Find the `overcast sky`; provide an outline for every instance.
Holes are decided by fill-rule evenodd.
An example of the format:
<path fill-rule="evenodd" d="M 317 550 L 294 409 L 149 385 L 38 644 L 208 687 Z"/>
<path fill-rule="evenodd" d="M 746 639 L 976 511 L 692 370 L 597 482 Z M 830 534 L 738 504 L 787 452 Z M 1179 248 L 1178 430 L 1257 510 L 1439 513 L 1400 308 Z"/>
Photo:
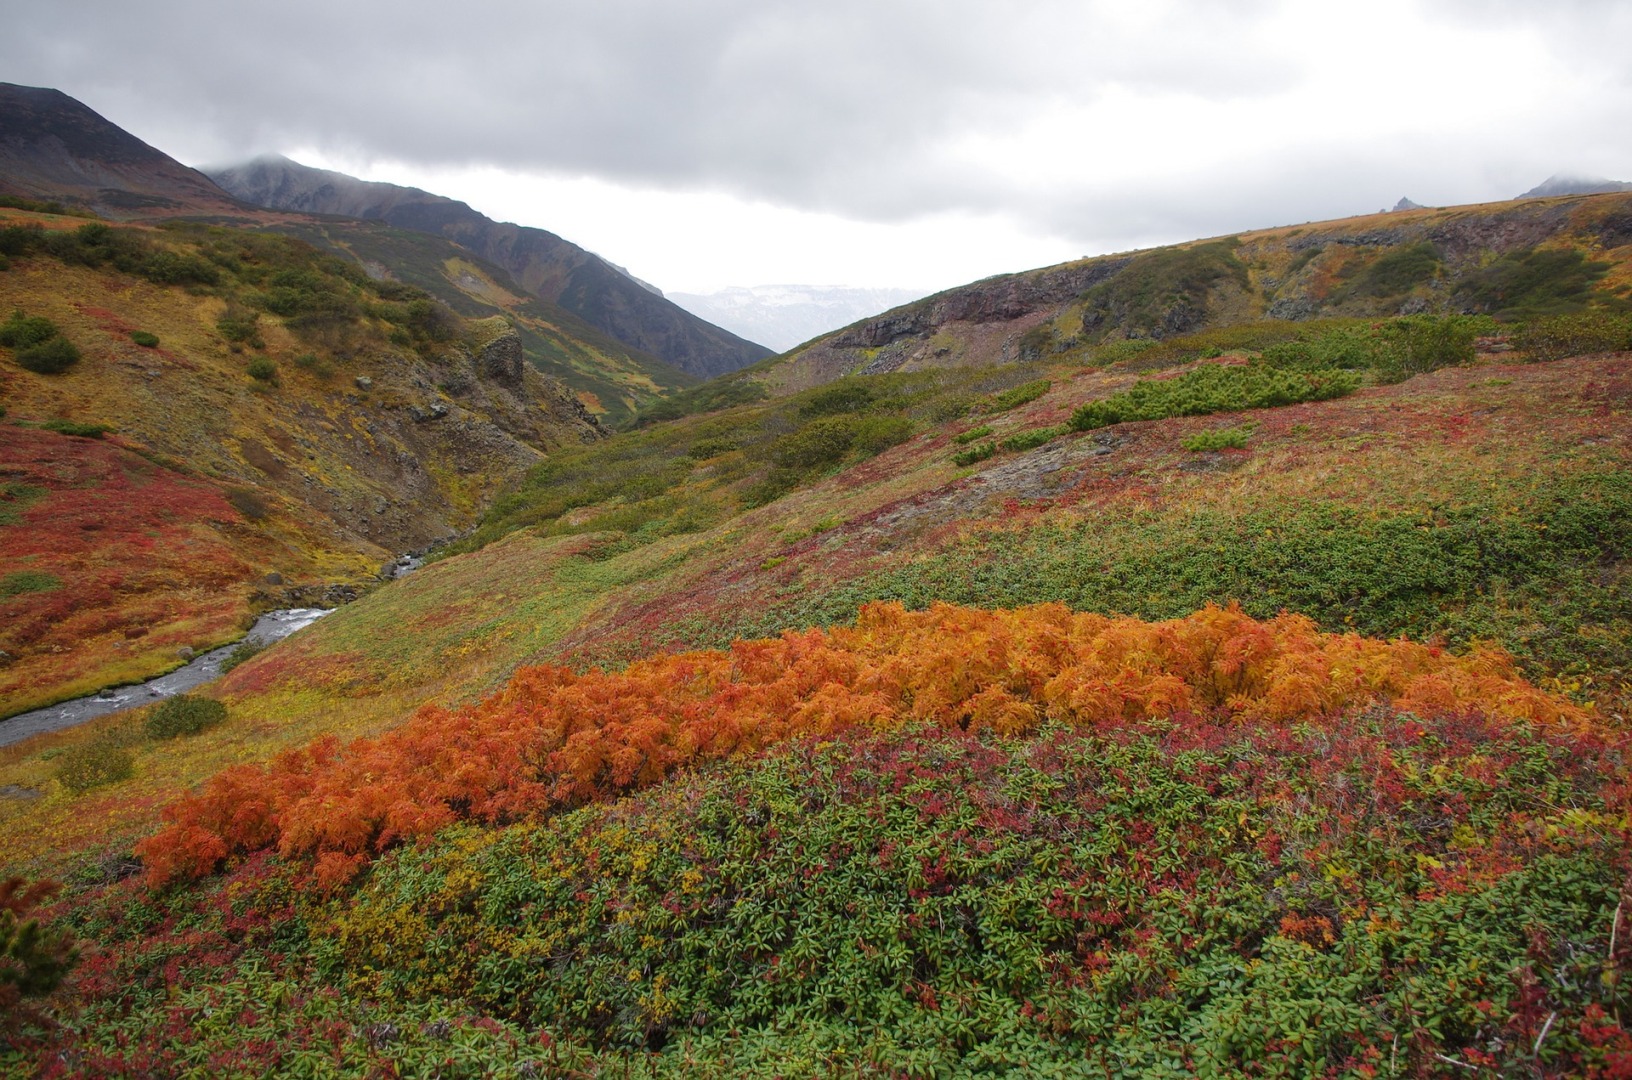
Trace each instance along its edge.
<path fill-rule="evenodd" d="M 0 3 L 0 80 L 59 88 L 181 161 L 204 166 L 269 153 L 460 198 L 493 217 L 550 229 L 673 291 L 780 282 L 936 288 L 1065 259 L 1280 224 L 1374 212 L 1404 196 L 1432 206 L 1510 198 L 1558 171 L 1632 180 L 1632 4 L 1626 0 L 1108 1 L 1084 0 L 466 0 L 462 3 L 282 0 L 278 4 L 121 0 Z"/>

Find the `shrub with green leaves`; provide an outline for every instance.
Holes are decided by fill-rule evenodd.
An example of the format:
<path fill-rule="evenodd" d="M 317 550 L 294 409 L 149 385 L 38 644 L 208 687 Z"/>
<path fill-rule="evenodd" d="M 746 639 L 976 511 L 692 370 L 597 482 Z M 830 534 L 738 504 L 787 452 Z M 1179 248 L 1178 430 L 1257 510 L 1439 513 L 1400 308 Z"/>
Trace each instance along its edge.
<path fill-rule="evenodd" d="M 1244 449 L 1256 425 L 1242 425 L 1242 426 L 1204 431 L 1181 438 L 1180 443 L 1184 450 L 1192 452 L 1202 452 L 1226 449 Z"/>
<path fill-rule="evenodd" d="M 1361 383 L 1357 375 L 1342 370 L 1286 371 L 1261 363 L 1230 365 L 1208 363 L 1173 378 L 1141 380 L 1122 393 L 1084 405 L 1075 412 L 1068 423 L 1073 430 L 1086 431 L 1125 422 L 1279 406 L 1342 397 L 1356 390 Z"/>
<path fill-rule="evenodd" d="M 38 374 L 59 374 L 69 369 L 81 359 L 79 349 L 65 338 L 58 335 L 38 344 L 16 350 L 16 359 L 19 365 Z"/>
<path fill-rule="evenodd" d="M 141 330 L 131 331 L 130 337 L 135 344 L 144 348 L 156 348 L 160 342 L 158 336 L 147 331 Z"/>
<path fill-rule="evenodd" d="M 1002 449 L 1011 452 L 1023 452 L 1042 446 L 1070 429 L 1063 426 L 1050 426 L 1021 432 L 1003 439 L 1000 444 Z"/>
<path fill-rule="evenodd" d="M 1031 402 L 1047 393 L 1052 383 L 1046 379 L 1039 379 L 1011 388 L 995 395 L 986 411 L 992 413 L 1003 412 Z"/>
<path fill-rule="evenodd" d="M 62 587 L 62 581 L 54 575 L 43 571 L 33 570 L 19 570 L 0 576 L 0 601 L 29 593 L 54 591 Z"/>
<path fill-rule="evenodd" d="M 64 419 L 53 419 L 40 424 L 43 429 L 71 436 L 94 439 L 100 439 L 106 434 L 116 429 L 110 425 L 95 423 L 84 423 L 71 421 Z"/>
<path fill-rule="evenodd" d="M 28 316 L 20 309 L 16 309 L 5 323 L 0 324 L 0 345 L 16 349 L 27 348 L 44 342 L 59 335 L 58 328 L 47 318 L 40 316 Z"/>
<path fill-rule="evenodd" d="M 221 661 L 219 665 L 220 674 L 226 674 L 263 651 L 267 646 L 266 642 L 252 638 L 247 638 L 231 650 Z"/>
<path fill-rule="evenodd" d="M 277 377 L 277 370 L 275 365 L 269 358 L 262 356 L 256 356 L 250 360 L 246 368 L 247 375 L 260 382 L 275 382 Z"/>
<path fill-rule="evenodd" d="M 954 454 L 952 459 L 955 464 L 961 467 L 967 467 L 988 459 L 995 455 L 998 448 L 995 442 L 990 441 L 976 444 Z"/>
<path fill-rule="evenodd" d="M 1632 314 L 1601 311 L 1539 318 L 1525 323 L 1513 334 L 1512 343 L 1532 361 L 1544 362 L 1593 353 L 1632 349 Z"/>
<path fill-rule="evenodd" d="M 56 779 L 66 789 L 75 794 L 130 779 L 134 774 L 134 759 L 129 749 L 129 733 L 122 729 L 111 729 L 89 740 L 70 747 L 56 759 Z"/>
<path fill-rule="evenodd" d="M 220 701 L 184 694 L 166 699 L 149 713 L 144 723 L 146 734 L 153 739 L 168 739 L 198 734 L 223 722 L 227 716 L 227 709 Z"/>

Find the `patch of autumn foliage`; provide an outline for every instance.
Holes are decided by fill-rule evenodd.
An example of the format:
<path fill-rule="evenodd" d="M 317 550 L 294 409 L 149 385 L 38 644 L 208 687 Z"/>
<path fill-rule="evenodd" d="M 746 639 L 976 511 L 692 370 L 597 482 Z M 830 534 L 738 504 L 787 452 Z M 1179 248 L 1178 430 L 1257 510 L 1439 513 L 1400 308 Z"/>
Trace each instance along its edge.
<path fill-rule="evenodd" d="M 546 666 L 523 669 L 495 696 L 458 712 L 428 705 L 397 730 L 342 747 L 332 736 L 284 754 L 267 766 L 233 766 L 165 811 L 169 826 L 137 846 L 153 886 L 208 875 L 230 855 L 275 846 L 282 855 L 312 859 L 315 883 L 326 890 L 346 884 L 376 853 L 403 839 L 427 836 L 462 818 L 497 824 L 598 800 L 658 782 L 676 769 L 756 750 L 798 735 L 828 735 L 856 727 L 891 729 L 910 723 L 1011 735 L 1032 731 L 1047 720 L 1091 728 L 1183 713 L 1205 713 L 1243 722 L 1287 723 L 1381 700 L 1410 711 L 1473 710 L 1543 722 L 1580 721 L 1582 711 L 1523 682 L 1504 653 L 1480 648 L 1460 657 L 1435 646 L 1320 633 L 1300 615 L 1255 621 L 1236 608 L 1209 607 L 1186 618 L 1157 623 L 1071 612 L 1059 604 L 999 612 L 939 605 L 915 614 L 893 603 L 863 607 L 855 626 L 735 643 L 730 649 L 654 657 L 617 673 Z"/>
<path fill-rule="evenodd" d="M 15 658 L 0 674 L 0 716 L 157 671 L 174 662 L 177 647 L 231 638 L 246 609 L 240 597 L 224 595 L 223 588 L 255 576 L 224 531 L 242 520 L 216 487 L 161 467 L 110 441 L 9 425 L 0 441 L 0 511 L 0 562 L 0 571 L 30 572 L 43 586 L 0 597 L 0 647 Z"/>

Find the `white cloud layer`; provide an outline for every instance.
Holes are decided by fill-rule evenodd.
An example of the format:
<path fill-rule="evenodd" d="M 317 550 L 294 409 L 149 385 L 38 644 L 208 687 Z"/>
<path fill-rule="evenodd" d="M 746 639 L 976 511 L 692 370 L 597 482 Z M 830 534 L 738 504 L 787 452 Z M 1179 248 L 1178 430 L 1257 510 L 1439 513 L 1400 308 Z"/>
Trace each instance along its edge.
<path fill-rule="evenodd" d="M 491 215 L 553 229 L 666 288 L 698 291 L 729 283 L 792 281 L 935 287 L 1077 255 L 1375 210 L 1404 195 L 1431 205 L 1509 198 L 1557 171 L 1632 178 L 1632 67 L 1625 60 L 1632 6 L 1618 0 L 1566 0 L 1544 6 L 1513 0 L 1302 0 L 1147 0 L 1139 3 L 1072 0 L 597 0 L 476 0 L 454 7 L 425 0 L 250 6 L 192 0 L 152 3 L 61 0 L 51 5 L 13 5 L 0 38 L 0 79 L 61 89 L 183 161 L 219 164 L 266 151 L 460 197 Z"/>

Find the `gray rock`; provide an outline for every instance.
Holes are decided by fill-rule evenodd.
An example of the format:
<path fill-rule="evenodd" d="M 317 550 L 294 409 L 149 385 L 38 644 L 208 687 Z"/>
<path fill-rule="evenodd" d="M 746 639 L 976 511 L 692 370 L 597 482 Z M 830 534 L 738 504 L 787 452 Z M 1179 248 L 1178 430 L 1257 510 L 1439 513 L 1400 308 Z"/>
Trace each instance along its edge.
<path fill-rule="evenodd" d="M 371 377 L 364 375 L 359 375 L 353 380 L 358 389 L 366 391 L 370 390 L 373 385 L 373 381 Z"/>
<path fill-rule="evenodd" d="M 519 389 L 522 383 L 525 361 L 521 340 L 514 328 L 510 328 L 482 347 L 477 357 L 477 369 L 481 376 L 513 389 Z"/>

